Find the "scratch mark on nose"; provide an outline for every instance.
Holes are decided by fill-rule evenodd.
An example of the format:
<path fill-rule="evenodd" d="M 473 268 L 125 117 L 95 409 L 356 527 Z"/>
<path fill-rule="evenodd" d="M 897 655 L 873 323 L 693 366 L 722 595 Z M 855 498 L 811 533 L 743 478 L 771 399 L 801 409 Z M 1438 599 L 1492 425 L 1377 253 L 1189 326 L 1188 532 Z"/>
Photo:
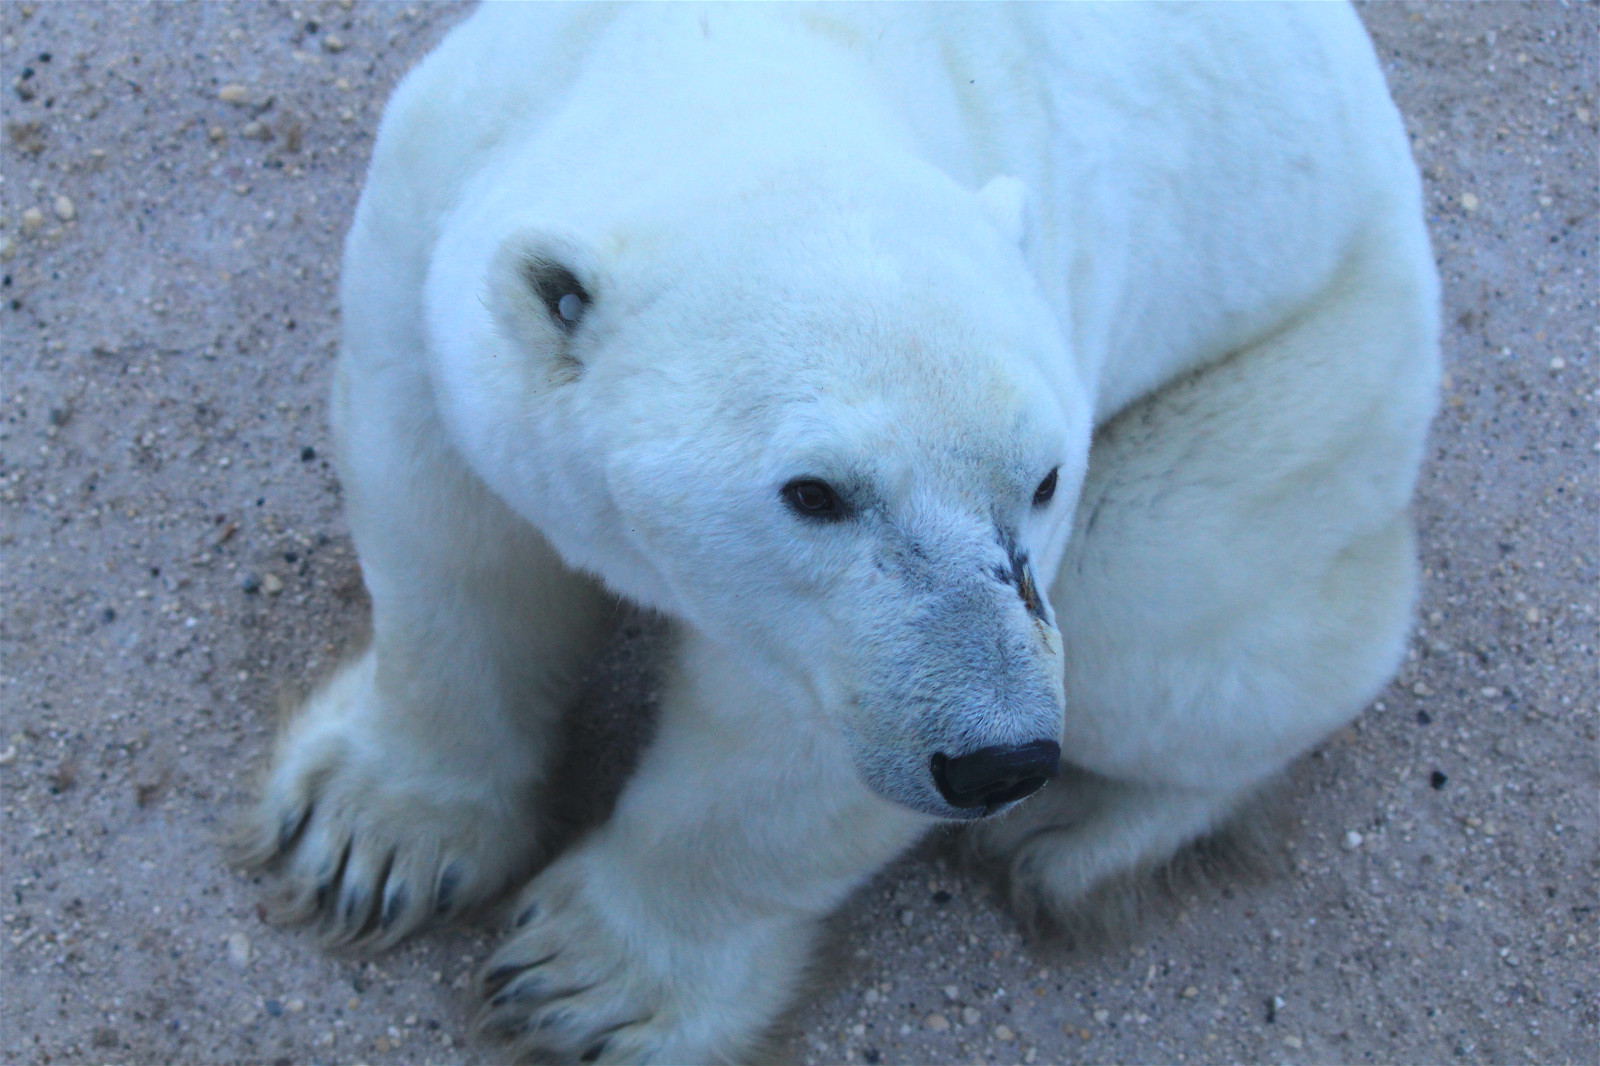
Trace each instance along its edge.
<path fill-rule="evenodd" d="M 1027 565 L 1027 558 L 1025 554 L 1019 554 L 1012 557 L 1014 579 L 1019 595 L 1028 611 L 1036 618 L 1042 621 L 1046 620 L 1045 608 L 1034 582 L 1031 570 Z"/>
<path fill-rule="evenodd" d="M 1041 622 L 1050 622 L 1045 604 L 1036 587 L 1026 552 L 1017 546 L 1013 537 L 1007 530 L 997 530 L 999 543 L 1006 552 L 1010 563 L 1010 572 L 998 567 L 994 570 L 999 580 L 1014 587 L 1028 612 Z"/>

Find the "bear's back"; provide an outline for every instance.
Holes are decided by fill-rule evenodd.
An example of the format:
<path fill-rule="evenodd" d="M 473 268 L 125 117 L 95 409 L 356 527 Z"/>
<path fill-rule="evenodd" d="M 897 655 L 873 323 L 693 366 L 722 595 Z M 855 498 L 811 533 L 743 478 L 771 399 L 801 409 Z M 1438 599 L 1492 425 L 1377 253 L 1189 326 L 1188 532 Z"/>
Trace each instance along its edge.
<path fill-rule="evenodd" d="M 759 5 L 701 9 L 682 6 L 487 4 L 459 27 L 403 81 L 388 106 L 375 148 L 370 184 L 410 186 L 409 209 L 442 211 L 477 157 L 516 131 L 536 128 L 596 59 L 609 63 L 612 78 L 641 77 L 651 58 L 665 64 L 692 39 L 726 38 L 735 48 L 777 34 L 826 42 L 861 64 L 937 165 L 974 188 L 1000 168 L 1036 179 L 1060 162 L 1061 148 L 1115 150 L 1125 160 L 1171 156 L 1196 135 L 1224 133 L 1220 151 L 1242 138 L 1271 155 L 1270 133 L 1289 134 L 1335 107 L 1387 102 L 1380 79 L 1351 80 L 1348 68 L 1376 71 L 1358 21 L 1344 5 L 1288 5 L 1238 10 L 1229 5 Z M 1372 118 L 1363 107 L 1343 125 L 1364 126 Z M 686 65 L 668 76 L 692 77 Z"/>
<path fill-rule="evenodd" d="M 1359 22 L 1345 5 L 734 5 L 730 7 L 489 4 L 456 30 L 404 81 L 384 115 L 351 246 L 377 247 L 404 289 L 419 288 L 441 217 L 498 146 L 535 136 L 578 96 L 650 112 L 670 79 L 705 79 L 708 65 L 724 61 L 753 70 L 752 98 L 771 89 L 759 76 L 763 54 L 794 77 L 794 52 L 828 56 L 812 77 L 859 76 L 926 159 L 974 190 L 996 173 L 1017 176 L 1031 192 L 1029 262 L 1085 365 L 1101 378 L 1102 417 L 1156 383 L 1123 353 L 1148 353 L 1150 365 L 1199 364 L 1276 328 L 1328 283 L 1364 227 L 1415 216 L 1418 190 L 1404 135 Z M 598 127 L 591 136 L 614 142 L 627 134 Z M 1421 246 L 1420 224 L 1405 238 Z"/>

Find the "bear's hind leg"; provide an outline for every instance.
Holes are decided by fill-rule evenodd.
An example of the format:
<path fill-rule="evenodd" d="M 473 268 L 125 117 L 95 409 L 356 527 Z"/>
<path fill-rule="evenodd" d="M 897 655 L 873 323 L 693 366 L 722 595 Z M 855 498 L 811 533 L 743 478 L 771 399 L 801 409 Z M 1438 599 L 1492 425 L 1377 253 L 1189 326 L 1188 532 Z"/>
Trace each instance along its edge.
<path fill-rule="evenodd" d="M 1416 584 L 1415 550 L 1408 505 L 1435 396 L 1438 372 L 1431 263 L 1417 224 L 1406 221 L 1407 233 L 1373 234 L 1314 307 L 1276 332 L 1123 411 L 1097 432 L 1073 533 L 1050 590 L 1065 650 L 1064 760 L 1086 773 L 1069 773 L 1008 817 L 972 827 L 973 846 L 1011 876 L 1024 908 L 1067 919 L 1092 891 L 1118 874 L 1162 863 L 1181 847 L 1213 831 L 1287 764 L 1356 715 L 1391 677 L 1404 649 Z"/>
<path fill-rule="evenodd" d="M 1138 885 L 1127 881 L 1162 865 L 1183 847 L 1219 829 L 1251 793 L 1196 791 L 1115 781 L 1066 765 L 1060 777 L 1012 812 L 972 828 L 963 837 L 964 849 L 980 868 L 998 873 L 1005 882 L 1013 910 L 1029 927 L 1097 937 L 1126 933 L 1117 926 L 1133 914 Z"/>

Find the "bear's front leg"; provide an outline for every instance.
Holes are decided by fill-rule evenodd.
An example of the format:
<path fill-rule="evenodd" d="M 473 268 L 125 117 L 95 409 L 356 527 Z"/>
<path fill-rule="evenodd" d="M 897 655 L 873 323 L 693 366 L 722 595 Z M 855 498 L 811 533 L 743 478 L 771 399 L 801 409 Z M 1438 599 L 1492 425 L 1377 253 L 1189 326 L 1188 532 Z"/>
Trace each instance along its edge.
<path fill-rule="evenodd" d="M 868 876 L 913 842 L 933 820 L 880 799 L 860 782 L 837 733 L 772 681 L 758 681 L 729 654 L 688 633 L 665 689 L 659 731 L 609 823 L 530 883 L 516 903 L 515 932 L 485 965 L 483 1028 L 512 1042 L 518 1056 L 537 1060 L 623 1062 L 727 1062 L 749 1055 L 791 999 L 801 980 L 819 922 Z"/>
<path fill-rule="evenodd" d="M 590 579 L 567 569 L 542 537 L 478 483 L 417 419 L 386 408 L 394 391 L 369 377 L 343 419 L 341 470 L 364 578 L 374 600 L 372 646 L 313 694 L 281 736 L 259 801 L 245 818 L 238 856 L 246 865 L 275 867 L 283 876 L 285 920 L 315 919 L 328 939 L 386 946 L 424 923 L 490 900 L 524 879 L 538 857 L 536 798 L 547 769 L 552 723 L 574 697 L 580 670 L 602 641 L 616 604 Z"/>

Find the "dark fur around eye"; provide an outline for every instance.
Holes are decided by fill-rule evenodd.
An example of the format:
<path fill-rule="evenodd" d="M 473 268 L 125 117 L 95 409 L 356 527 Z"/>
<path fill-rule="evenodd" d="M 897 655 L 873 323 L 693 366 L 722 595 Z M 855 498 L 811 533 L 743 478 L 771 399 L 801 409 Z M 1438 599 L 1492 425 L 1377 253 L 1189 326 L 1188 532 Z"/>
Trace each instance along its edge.
<path fill-rule="evenodd" d="M 592 301 L 590 294 L 569 268 L 560 263 L 541 258 L 530 258 L 523 263 L 523 274 L 525 281 L 544 305 L 552 320 L 562 330 L 569 331 L 575 327 L 580 317 Z M 562 299 L 571 296 L 576 300 L 575 310 L 570 299 L 567 308 L 563 308 Z"/>
<path fill-rule="evenodd" d="M 1039 485 L 1033 497 L 1033 506 L 1041 507 L 1049 503 L 1055 492 L 1058 479 L 1058 468 L 1051 470 Z"/>
<path fill-rule="evenodd" d="M 808 519 L 833 521 L 844 517 L 845 509 L 835 490 L 824 481 L 813 478 L 797 478 L 784 485 L 781 491 L 782 498 L 797 515 Z"/>

